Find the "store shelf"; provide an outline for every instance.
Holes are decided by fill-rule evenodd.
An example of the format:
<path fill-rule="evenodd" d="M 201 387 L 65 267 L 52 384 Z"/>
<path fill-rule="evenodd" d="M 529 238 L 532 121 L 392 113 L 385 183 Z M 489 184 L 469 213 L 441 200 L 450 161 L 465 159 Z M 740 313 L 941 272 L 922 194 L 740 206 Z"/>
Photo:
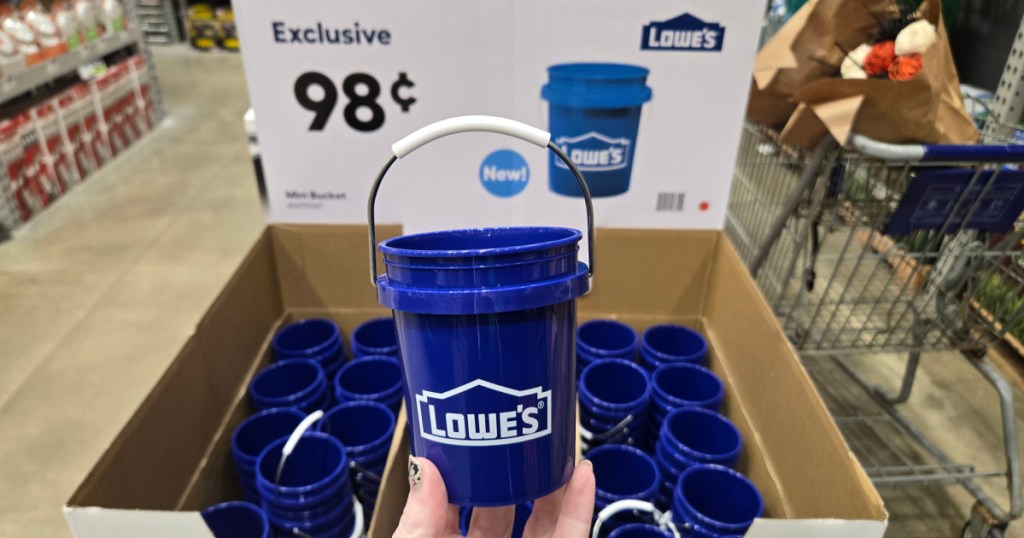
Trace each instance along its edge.
<path fill-rule="evenodd" d="M 139 41 L 137 32 L 130 30 L 112 34 L 62 55 L 31 67 L 9 73 L 5 68 L 3 77 L 0 81 L 0 105 L 32 89 L 75 71 L 83 64 L 100 59 L 109 54 Z"/>

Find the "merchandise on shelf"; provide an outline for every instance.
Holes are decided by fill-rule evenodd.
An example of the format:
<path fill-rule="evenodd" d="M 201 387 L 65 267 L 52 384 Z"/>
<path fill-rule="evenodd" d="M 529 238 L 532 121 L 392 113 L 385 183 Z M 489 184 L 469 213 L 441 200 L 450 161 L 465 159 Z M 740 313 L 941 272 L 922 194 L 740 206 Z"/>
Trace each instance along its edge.
<path fill-rule="evenodd" d="M 9 3 L 0 3 L 0 26 L 16 43 L 18 51 L 24 58 L 26 65 L 34 65 L 42 61 L 45 57 L 39 44 L 36 40 L 36 35 L 30 26 L 18 16 Z"/>
<path fill-rule="evenodd" d="M 89 89 L 85 84 L 79 84 L 66 91 L 57 98 L 58 114 L 66 134 L 67 146 L 66 150 L 69 156 L 70 163 L 75 169 L 78 177 L 82 180 L 86 178 L 97 168 L 96 159 L 89 143 L 84 124 L 86 114 L 91 105 Z"/>
<path fill-rule="evenodd" d="M 94 41 L 102 35 L 102 28 L 99 24 L 99 8 L 93 0 L 73 0 L 73 8 L 80 24 L 84 42 L 89 42 Z"/>
<path fill-rule="evenodd" d="M 34 200 L 29 199 L 34 213 L 48 206 L 63 193 L 64 189 L 55 176 L 52 169 L 46 161 L 43 141 L 38 131 L 30 110 L 19 115 L 16 120 L 18 127 L 18 136 L 24 151 L 21 172 L 23 184 L 29 186 L 29 192 L 36 195 Z"/>
<path fill-rule="evenodd" d="M 62 131 L 54 102 L 46 102 L 33 108 L 30 113 L 34 120 L 37 136 L 42 143 L 43 157 L 43 165 L 47 170 L 47 174 L 53 178 L 60 194 L 79 182 L 77 174 L 72 170 L 71 161 L 65 149 Z"/>
<path fill-rule="evenodd" d="M 51 10 L 51 16 L 54 24 L 62 37 L 69 51 L 76 49 L 83 43 L 83 28 L 76 12 L 68 0 L 58 0 L 53 3 Z"/>
<path fill-rule="evenodd" d="M 212 8 L 209 4 L 194 4 L 188 9 L 187 25 L 189 40 L 194 48 L 205 51 L 211 50 L 216 46 L 218 35 L 218 28 Z"/>
<path fill-rule="evenodd" d="M 156 112 L 151 74 L 142 55 L 135 55 L 127 60 L 136 88 L 138 103 L 138 112 L 137 123 L 146 131 L 152 129 L 156 122 Z"/>
<path fill-rule="evenodd" d="M 42 5 L 35 0 L 22 0 L 18 7 L 22 19 L 34 33 L 36 41 L 40 46 L 44 58 L 52 58 L 67 52 L 68 47 L 50 15 Z"/>
<path fill-rule="evenodd" d="M 218 44 L 222 49 L 230 51 L 237 51 L 239 48 L 239 44 L 233 10 L 229 7 L 222 7 L 215 10 L 215 15 L 218 33 Z"/>
<path fill-rule="evenodd" d="M 99 7 L 100 20 L 105 30 L 106 34 L 123 31 L 126 27 L 126 20 L 123 6 L 119 0 L 100 0 Z"/>

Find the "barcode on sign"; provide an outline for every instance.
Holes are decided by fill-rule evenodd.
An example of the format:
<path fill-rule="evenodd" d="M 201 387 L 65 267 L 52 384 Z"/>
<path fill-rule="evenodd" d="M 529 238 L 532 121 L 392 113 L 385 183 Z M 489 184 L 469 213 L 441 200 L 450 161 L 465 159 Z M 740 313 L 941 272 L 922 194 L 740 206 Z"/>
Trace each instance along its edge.
<path fill-rule="evenodd" d="M 658 193 L 656 207 L 656 211 L 660 212 L 667 211 L 678 212 L 683 211 L 685 193 Z"/>

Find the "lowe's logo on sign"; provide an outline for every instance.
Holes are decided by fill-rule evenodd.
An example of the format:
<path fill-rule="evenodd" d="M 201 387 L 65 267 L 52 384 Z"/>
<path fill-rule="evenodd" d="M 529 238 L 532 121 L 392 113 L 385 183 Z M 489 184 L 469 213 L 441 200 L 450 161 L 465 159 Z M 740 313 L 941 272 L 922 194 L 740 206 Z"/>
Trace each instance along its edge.
<path fill-rule="evenodd" d="M 627 138 L 614 138 L 595 132 L 590 132 L 576 137 L 568 137 L 564 136 L 556 138 L 555 143 L 565 152 L 581 171 L 608 171 L 621 169 L 627 167 L 629 163 L 631 140 Z M 556 158 L 555 165 L 563 168 L 568 168 L 562 160 Z"/>
<path fill-rule="evenodd" d="M 478 379 L 443 393 L 424 391 L 416 396 L 418 418 L 422 437 L 438 443 L 466 446 L 492 446 L 519 443 L 550 435 L 551 431 L 551 390 L 543 391 L 541 387 L 524 390 L 516 390 Z"/>
<path fill-rule="evenodd" d="M 641 50 L 712 51 L 721 52 L 724 40 L 725 28 L 717 23 L 705 22 L 687 12 L 679 16 L 665 21 L 653 22 L 644 26 L 641 46 Z"/>

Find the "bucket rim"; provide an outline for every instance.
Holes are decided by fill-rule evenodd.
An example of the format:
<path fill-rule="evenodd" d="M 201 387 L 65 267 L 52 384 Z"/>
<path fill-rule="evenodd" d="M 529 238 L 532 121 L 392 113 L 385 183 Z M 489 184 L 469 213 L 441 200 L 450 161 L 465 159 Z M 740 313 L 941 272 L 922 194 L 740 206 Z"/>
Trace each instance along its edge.
<path fill-rule="evenodd" d="M 541 250 L 578 243 L 582 238 L 582 232 L 573 228 L 549 226 L 509 226 L 505 227 L 483 227 L 433 231 L 404 235 L 387 239 L 381 242 L 378 248 L 385 255 L 392 255 L 410 257 L 455 258 L 494 256 Z M 537 233 L 547 233 L 558 232 L 567 234 L 565 237 L 544 241 L 512 246 L 469 249 L 454 249 L 442 250 L 438 249 L 404 248 L 394 245 L 403 241 L 412 241 L 435 238 L 460 234 L 467 235 L 504 234 L 523 231 L 529 231 Z M 385 258 L 385 266 L 389 262 Z"/>
<path fill-rule="evenodd" d="M 764 507 L 763 497 L 754 482 L 738 471 L 718 464 L 698 464 L 688 468 L 680 473 L 673 492 L 673 503 L 678 502 L 684 509 L 686 514 L 691 516 L 704 526 L 711 526 L 731 532 L 741 531 L 750 526 L 750 522 L 737 523 L 716 520 L 701 513 L 691 504 L 689 499 L 682 492 L 682 485 L 686 479 L 698 473 L 709 472 L 723 473 L 740 482 L 750 487 L 757 503 L 757 513 L 751 521 L 763 515 Z"/>

